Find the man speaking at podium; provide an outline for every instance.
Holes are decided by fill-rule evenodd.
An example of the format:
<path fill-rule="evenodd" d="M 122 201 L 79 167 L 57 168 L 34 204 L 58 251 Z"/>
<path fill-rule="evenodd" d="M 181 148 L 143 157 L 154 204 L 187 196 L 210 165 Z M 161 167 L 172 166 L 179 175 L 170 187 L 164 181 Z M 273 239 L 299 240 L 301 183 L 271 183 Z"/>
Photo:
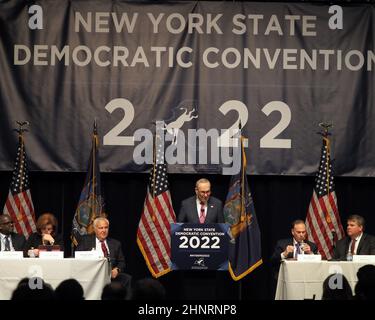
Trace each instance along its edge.
<path fill-rule="evenodd" d="M 195 196 L 189 198 L 182 201 L 181 206 L 177 220 L 178 222 L 199 224 L 218 223 L 224 223 L 223 206 L 220 200 L 211 196 L 211 185 L 209 180 L 201 178 L 197 181 L 195 187 Z M 226 277 L 224 280 L 221 272 L 210 270 L 202 270 L 202 272 L 197 272 L 197 270 L 192 271 L 184 271 L 181 275 L 182 293 L 185 299 L 189 299 L 193 300 L 198 299 L 217 299 L 226 287 Z"/>
<path fill-rule="evenodd" d="M 181 208 L 178 217 L 178 222 L 197 223 L 205 224 L 210 223 L 224 223 L 223 208 L 222 202 L 218 199 L 211 196 L 211 185 L 209 180 L 202 178 L 197 181 L 195 189 L 196 196 L 191 197 L 182 201 Z"/>

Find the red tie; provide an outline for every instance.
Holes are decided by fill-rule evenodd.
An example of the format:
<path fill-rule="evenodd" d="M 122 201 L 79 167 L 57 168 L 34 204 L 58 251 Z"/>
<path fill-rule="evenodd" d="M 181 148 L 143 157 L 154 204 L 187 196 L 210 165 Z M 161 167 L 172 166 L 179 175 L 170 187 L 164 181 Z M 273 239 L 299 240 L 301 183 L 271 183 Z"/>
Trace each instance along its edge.
<path fill-rule="evenodd" d="M 99 241 L 101 242 L 101 247 L 105 258 L 109 257 L 108 256 L 108 251 L 104 241 L 103 240 Z"/>
<path fill-rule="evenodd" d="M 200 213 L 199 220 L 202 225 L 205 221 L 205 206 L 203 202 L 200 202 L 201 207 L 200 209 Z"/>
<path fill-rule="evenodd" d="M 354 255 L 355 253 L 354 254 L 355 247 L 356 239 L 353 239 L 351 244 L 351 248 L 350 251 L 351 249 L 351 254 Z"/>

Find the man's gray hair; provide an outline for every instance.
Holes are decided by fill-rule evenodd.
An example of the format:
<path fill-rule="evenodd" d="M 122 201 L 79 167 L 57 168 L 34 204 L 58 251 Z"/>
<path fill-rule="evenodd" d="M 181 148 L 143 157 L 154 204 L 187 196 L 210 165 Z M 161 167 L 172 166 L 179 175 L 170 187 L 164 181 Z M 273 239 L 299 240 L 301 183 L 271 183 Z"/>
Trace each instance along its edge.
<path fill-rule="evenodd" d="M 365 226 L 365 220 L 362 216 L 355 214 L 352 215 L 350 215 L 347 219 L 347 221 L 353 221 L 357 223 L 359 225 L 357 226 L 362 226 L 364 230 Z"/>
<path fill-rule="evenodd" d="M 305 226 L 305 221 L 300 219 L 297 219 L 293 221 L 291 225 L 291 228 L 294 229 L 295 225 L 304 224 Z"/>
<path fill-rule="evenodd" d="M 108 223 L 108 227 L 109 225 L 109 220 L 107 218 L 103 217 L 97 217 L 93 222 L 93 226 L 95 230 L 97 226 L 97 225 L 100 221 L 104 221 Z"/>
<path fill-rule="evenodd" d="M 211 185 L 210 181 L 209 180 L 205 178 L 200 178 L 202 179 L 197 180 L 196 185 L 195 185 L 197 189 L 198 187 L 198 185 L 202 183 L 209 183 Z"/>

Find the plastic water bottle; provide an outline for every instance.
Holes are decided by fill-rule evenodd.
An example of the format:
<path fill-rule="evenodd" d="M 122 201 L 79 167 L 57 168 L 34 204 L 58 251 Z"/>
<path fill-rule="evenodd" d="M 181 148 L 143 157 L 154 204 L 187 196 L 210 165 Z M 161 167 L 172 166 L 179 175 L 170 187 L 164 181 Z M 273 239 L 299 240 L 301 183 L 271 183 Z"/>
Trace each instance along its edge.
<path fill-rule="evenodd" d="M 353 256 L 351 252 L 349 251 L 346 256 L 346 260 L 348 261 L 352 261 L 353 260 Z"/>
<path fill-rule="evenodd" d="M 28 252 L 29 257 L 31 258 L 35 258 L 34 248 L 32 246 L 31 248 Z"/>

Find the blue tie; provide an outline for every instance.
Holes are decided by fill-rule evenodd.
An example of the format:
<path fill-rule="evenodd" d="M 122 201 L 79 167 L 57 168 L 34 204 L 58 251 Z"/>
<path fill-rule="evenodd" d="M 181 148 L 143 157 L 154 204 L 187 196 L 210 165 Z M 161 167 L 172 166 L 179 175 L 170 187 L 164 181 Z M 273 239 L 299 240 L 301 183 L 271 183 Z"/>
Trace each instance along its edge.
<path fill-rule="evenodd" d="M 295 245 L 296 248 L 295 253 L 295 258 L 297 258 L 297 255 L 300 254 L 301 254 L 300 245 L 301 244 L 297 243 Z"/>

